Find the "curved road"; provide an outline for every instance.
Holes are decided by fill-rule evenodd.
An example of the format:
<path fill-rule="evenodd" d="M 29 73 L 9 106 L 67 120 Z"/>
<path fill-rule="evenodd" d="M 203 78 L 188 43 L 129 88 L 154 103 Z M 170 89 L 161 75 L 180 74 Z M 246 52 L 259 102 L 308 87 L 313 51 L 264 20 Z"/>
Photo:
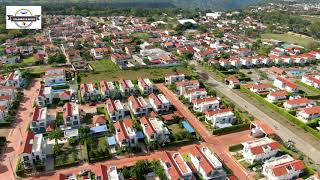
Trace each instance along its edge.
<path fill-rule="evenodd" d="M 216 89 L 230 99 L 239 106 L 246 110 L 255 117 L 267 123 L 271 127 L 273 128 L 276 133 L 284 140 L 292 140 L 295 144 L 298 149 L 318 164 L 320 163 L 320 150 L 319 143 L 313 145 L 307 142 L 304 138 L 299 136 L 296 131 L 295 133 L 287 127 L 280 123 L 269 114 L 266 114 L 236 93 L 226 85 L 223 83 L 218 81 L 211 76 L 205 69 L 200 66 L 196 64 L 196 71 L 199 73 L 207 73 L 208 77 L 207 81 Z M 290 126 L 290 124 L 287 125 Z"/>

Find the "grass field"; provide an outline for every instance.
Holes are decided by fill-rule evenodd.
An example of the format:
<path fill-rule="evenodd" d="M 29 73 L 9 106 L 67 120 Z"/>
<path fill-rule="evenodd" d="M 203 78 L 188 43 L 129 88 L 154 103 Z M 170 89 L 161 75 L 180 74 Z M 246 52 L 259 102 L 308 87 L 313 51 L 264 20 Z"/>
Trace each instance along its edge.
<path fill-rule="evenodd" d="M 29 57 L 25 59 L 22 60 L 21 64 L 26 65 L 34 65 L 38 60 L 32 56 L 30 57 Z"/>
<path fill-rule="evenodd" d="M 104 80 L 108 80 L 113 81 L 121 79 L 119 78 L 128 79 L 133 79 L 131 80 L 137 79 L 140 77 L 155 78 L 162 77 L 168 73 L 173 72 L 174 68 L 175 67 L 165 68 L 147 68 L 135 70 L 122 70 L 117 66 L 110 60 L 102 60 L 98 61 L 95 61 L 91 63 L 90 63 L 94 70 L 94 72 L 89 72 L 81 73 L 81 82 L 84 83 L 89 83 L 96 82 Z M 180 72 L 182 72 L 188 75 L 192 73 L 190 69 L 182 67 L 176 67 L 176 69 Z"/>
<path fill-rule="evenodd" d="M 152 36 L 148 33 L 138 32 L 137 33 L 133 33 L 132 36 L 140 39 L 147 39 L 151 37 Z"/>
<path fill-rule="evenodd" d="M 299 16 L 301 17 L 305 20 L 307 20 L 311 22 L 312 23 L 320 22 L 320 17 L 310 16 Z"/>
<path fill-rule="evenodd" d="M 286 33 L 288 34 L 280 34 L 266 33 L 261 35 L 261 39 L 273 39 L 281 41 L 285 41 L 285 42 L 299 45 L 305 47 L 311 47 L 309 46 L 313 43 L 319 43 L 311 38 L 307 38 L 302 36 Z"/>

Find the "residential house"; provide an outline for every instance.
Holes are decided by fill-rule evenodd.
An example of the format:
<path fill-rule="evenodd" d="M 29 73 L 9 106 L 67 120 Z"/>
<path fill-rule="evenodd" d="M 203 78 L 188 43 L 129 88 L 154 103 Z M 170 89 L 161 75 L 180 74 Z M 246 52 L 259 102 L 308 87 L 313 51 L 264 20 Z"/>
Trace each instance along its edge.
<path fill-rule="evenodd" d="M 161 144 L 165 143 L 169 141 L 169 136 L 170 132 L 161 120 L 155 117 L 145 117 L 145 116 L 141 118 L 140 119 L 141 126 L 145 135 L 147 139 L 148 143 L 155 141 L 159 144 Z"/>
<path fill-rule="evenodd" d="M 138 81 L 138 87 L 143 94 L 149 94 L 153 93 L 155 88 L 153 83 L 152 83 L 150 79 L 146 78 L 139 78 Z"/>
<path fill-rule="evenodd" d="M 65 125 L 69 127 L 70 126 L 76 126 L 80 125 L 80 116 L 78 104 L 74 103 L 66 103 L 63 107 L 63 113 L 64 121 Z"/>
<path fill-rule="evenodd" d="M 16 87 L 12 86 L 1 86 L 0 84 L 0 96 L 7 95 L 11 96 L 11 99 L 15 99 L 16 97 L 17 91 Z"/>
<path fill-rule="evenodd" d="M 275 133 L 271 127 L 269 126 L 264 122 L 260 120 L 259 120 L 255 119 L 257 120 L 252 121 L 250 125 L 250 129 L 251 129 L 250 135 L 256 138 L 266 137 L 270 135 L 274 135 Z"/>
<path fill-rule="evenodd" d="M 30 125 L 30 129 L 34 132 L 44 132 L 48 125 L 49 125 L 48 120 L 49 122 L 47 108 L 45 107 L 41 108 L 39 107 L 35 107 L 33 111 L 32 119 Z"/>
<path fill-rule="evenodd" d="M 171 106 L 171 104 L 167 98 L 162 94 L 159 94 L 157 95 L 153 93 L 148 96 L 149 100 L 150 103 L 153 109 L 156 113 L 161 114 L 168 112 Z"/>
<path fill-rule="evenodd" d="M 166 84 L 172 84 L 180 81 L 184 81 L 185 79 L 185 75 L 183 74 L 181 74 L 177 72 L 174 73 L 166 75 L 165 80 Z"/>
<path fill-rule="evenodd" d="M 114 53 L 111 55 L 111 59 L 115 64 L 120 66 L 121 67 L 126 67 L 128 64 L 128 62 L 131 57 L 130 55 L 118 53 Z"/>
<path fill-rule="evenodd" d="M 135 92 L 136 90 L 134 85 L 131 80 L 126 80 L 120 79 L 119 82 L 119 88 L 122 93 L 126 96 L 128 96 L 130 94 Z"/>
<path fill-rule="evenodd" d="M 225 79 L 225 83 L 227 84 L 229 88 L 233 89 L 234 88 L 240 87 L 240 80 L 235 76 L 230 76 Z"/>
<path fill-rule="evenodd" d="M 200 88 L 196 89 L 186 90 L 185 94 L 184 92 L 184 97 L 190 102 L 192 102 L 192 100 L 206 98 L 207 96 L 207 92 L 205 88 Z"/>
<path fill-rule="evenodd" d="M 197 172 L 201 174 L 202 178 L 205 180 L 216 179 L 214 178 L 221 179 L 226 179 L 226 174 L 223 169 L 223 165 L 222 164 L 216 155 L 207 147 L 201 147 L 197 145 L 190 151 L 188 155 L 193 166 Z"/>
<path fill-rule="evenodd" d="M 4 121 L 6 118 L 7 116 L 8 118 L 8 107 L 4 105 L 0 105 L 0 121 Z"/>
<path fill-rule="evenodd" d="M 161 165 L 162 165 L 165 171 L 165 173 L 168 179 L 177 180 L 191 180 L 193 176 L 192 172 L 190 168 L 184 160 L 179 152 L 169 153 L 171 152 L 166 152 L 166 156 L 162 157 L 160 161 L 161 161 Z"/>
<path fill-rule="evenodd" d="M 110 97 L 116 97 L 118 94 L 117 90 L 113 82 L 111 81 L 102 81 L 98 84 L 100 84 L 101 94 L 103 99 L 106 99 Z"/>
<path fill-rule="evenodd" d="M 121 100 L 114 100 L 110 98 L 109 98 L 106 103 L 106 107 L 108 114 L 109 115 L 111 120 L 116 121 L 116 120 L 120 120 L 124 119 L 125 115 L 125 110 L 121 102 L 119 101 Z"/>
<path fill-rule="evenodd" d="M 81 84 L 80 87 L 81 96 L 82 100 L 86 102 L 89 101 L 99 101 L 101 99 L 100 90 L 99 92 L 98 88 L 96 84 L 88 83 L 90 84 Z"/>
<path fill-rule="evenodd" d="M 307 122 L 309 121 L 320 117 L 320 106 L 314 106 L 312 107 L 308 107 L 304 108 L 297 112 L 297 117 L 302 120 L 302 121 Z"/>
<path fill-rule="evenodd" d="M 52 104 L 53 98 L 52 87 L 46 87 L 43 85 L 42 84 L 38 92 L 38 96 L 37 96 L 35 101 L 36 101 L 37 106 L 42 107 L 46 106 L 47 105 Z"/>
<path fill-rule="evenodd" d="M 297 179 L 301 173 L 302 173 L 305 168 L 304 164 L 302 160 L 296 160 L 289 155 L 284 155 L 279 157 L 278 157 L 265 161 L 264 165 L 263 166 L 262 174 L 268 179 L 277 180 L 286 180 Z"/>
<path fill-rule="evenodd" d="M 43 78 L 45 87 L 46 86 L 54 86 L 64 84 L 66 83 L 65 72 L 63 68 L 49 68 L 51 69 L 47 69 L 44 77 Z"/>
<path fill-rule="evenodd" d="M 254 92 L 255 93 L 263 93 L 270 92 L 272 88 L 271 87 L 271 86 L 267 84 L 257 83 L 255 84 L 254 84 L 250 87 L 250 91 Z"/>
<path fill-rule="evenodd" d="M 18 88 L 22 86 L 23 80 L 21 72 L 18 70 L 15 71 L 10 73 L 7 78 L 6 81 L 6 86 L 13 86 L 18 87 Z"/>
<path fill-rule="evenodd" d="M 302 77 L 301 82 L 302 82 L 310 86 L 313 86 L 315 88 L 320 89 L 320 77 L 319 75 L 315 76 L 306 75 Z"/>
<path fill-rule="evenodd" d="M 149 107 L 147 102 L 146 102 L 142 96 L 137 97 L 133 96 L 130 96 L 128 99 L 128 105 L 130 109 L 133 113 L 135 115 L 139 117 L 141 116 L 145 116 L 148 115 L 148 111 Z"/>
<path fill-rule="evenodd" d="M 311 100 L 307 98 L 295 97 L 290 97 L 288 101 L 286 101 L 283 105 L 285 109 L 290 110 L 298 109 L 303 108 L 310 105 L 314 105 L 314 102 Z"/>
<path fill-rule="evenodd" d="M 205 117 L 207 121 L 211 121 L 213 127 L 218 127 L 231 126 L 231 125 L 233 122 L 235 117 L 233 112 L 231 108 L 225 108 L 227 109 L 210 110 L 204 111 Z"/>
<path fill-rule="evenodd" d="M 117 144 L 121 147 L 125 146 L 129 147 L 138 145 L 137 144 L 137 141 L 136 130 L 134 127 L 134 125 L 133 120 L 129 119 L 125 119 L 122 121 L 117 121 L 114 125 L 116 133 L 116 138 Z"/>
<path fill-rule="evenodd" d="M 91 54 L 94 58 L 98 60 L 103 59 L 105 55 L 111 53 L 112 51 L 110 47 L 104 47 L 102 48 L 92 48 L 90 51 Z"/>
<path fill-rule="evenodd" d="M 207 97 L 205 98 L 192 100 L 193 108 L 196 112 L 203 112 L 209 110 L 215 110 L 219 108 L 220 100 L 219 102 L 220 98 L 216 97 Z"/>
<path fill-rule="evenodd" d="M 180 95 L 184 95 L 187 90 L 188 90 L 198 89 L 200 86 L 200 84 L 198 80 L 185 80 L 187 81 L 182 81 L 174 83 L 176 84 L 176 89 L 179 93 Z"/>
<path fill-rule="evenodd" d="M 299 90 L 296 84 L 292 82 L 291 83 L 288 79 L 278 76 L 280 77 L 277 77 L 274 81 L 274 83 L 273 83 L 275 87 L 279 88 L 277 89 L 285 90 L 289 92 L 298 92 Z"/>
<path fill-rule="evenodd" d="M 270 158 L 275 156 L 279 151 L 281 146 L 278 142 L 266 137 L 263 138 L 257 139 L 249 141 L 242 143 L 243 147 L 242 153 L 244 158 L 249 162 L 252 164 L 255 162 L 259 161 L 263 161 Z"/>
<path fill-rule="evenodd" d="M 3 56 L 1 57 L 0 58 L 0 64 L 14 64 L 20 62 L 21 62 L 20 56 Z"/>
<path fill-rule="evenodd" d="M 270 102 L 276 102 L 282 100 L 284 100 L 288 98 L 288 92 L 284 90 L 277 90 L 279 91 L 274 91 L 270 92 L 267 96 L 267 100 Z"/>
<path fill-rule="evenodd" d="M 281 56 L 285 55 L 285 50 L 280 48 L 276 48 L 274 49 L 269 53 L 272 55 L 280 57 Z"/>
<path fill-rule="evenodd" d="M 22 147 L 23 147 L 22 151 L 20 155 L 20 158 L 25 169 L 32 169 L 35 165 L 39 163 L 40 164 L 44 163 L 46 159 L 46 144 L 42 134 L 36 134 L 33 132 L 29 131 L 28 133 L 27 131 L 27 136 Z"/>

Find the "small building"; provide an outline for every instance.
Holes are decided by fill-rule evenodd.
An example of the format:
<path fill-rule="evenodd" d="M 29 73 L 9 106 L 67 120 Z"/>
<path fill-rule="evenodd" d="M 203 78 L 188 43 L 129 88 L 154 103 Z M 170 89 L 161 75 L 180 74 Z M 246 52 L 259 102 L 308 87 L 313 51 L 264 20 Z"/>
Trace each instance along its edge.
<path fill-rule="evenodd" d="M 63 113 L 64 121 L 65 125 L 69 127 L 72 126 L 76 126 L 80 125 L 80 116 L 78 104 L 74 103 L 66 103 L 63 107 Z"/>
<path fill-rule="evenodd" d="M 128 99 L 128 104 L 130 109 L 133 113 L 134 114 L 139 117 L 144 116 L 145 116 L 149 113 L 148 112 L 149 107 L 147 103 L 142 96 L 139 97 L 131 96 Z"/>
<path fill-rule="evenodd" d="M 234 113 L 233 113 L 231 108 L 225 108 L 227 109 L 212 110 L 208 110 L 204 112 L 206 120 L 212 122 L 212 126 L 215 127 L 219 126 L 219 124 L 227 124 L 231 125 L 233 123 L 234 119 Z"/>
<path fill-rule="evenodd" d="M 182 81 L 174 83 L 176 84 L 176 89 L 179 93 L 180 95 L 184 95 L 187 90 L 188 90 L 198 89 L 200 86 L 200 84 L 198 80 L 185 80 L 187 81 Z"/>
<path fill-rule="evenodd" d="M 209 110 L 214 110 L 219 108 L 220 100 L 219 102 L 220 98 L 216 97 L 207 97 L 205 98 L 192 100 L 193 107 L 193 111 L 194 110 L 198 112 L 203 112 Z"/>
<path fill-rule="evenodd" d="M 265 93 L 270 92 L 272 88 L 271 87 L 271 86 L 267 84 L 257 83 L 255 84 L 254 84 L 250 87 L 250 91 L 254 92 L 255 93 Z"/>
<path fill-rule="evenodd" d="M 139 119 L 144 133 L 149 143 L 155 141 L 159 144 L 161 144 L 165 143 L 169 141 L 169 136 L 170 132 L 169 131 L 162 121 L 155 117 L 143 117 Z"/>
<path fill-rule="evenodd" d="M 23 82 L 23 80 L 21 72 L 18 70 L 15 71 L 10 73 L 7 77 L 6 82 L 6 86 L 13 86 L 18 88 L 22 86 Z"/>
<path fill-rule="evenodd" d="M 273 130 L 265 123 L 259 120 L 253 120 L 255 121 L 251 122 L 250 127 L 251 130 L 250 135 L 256 138 L 263 137 L 264 137 L 275 134 Z"/>
<path fill-rule="evenodd" d="M 33 111 L 32 120 L 31 119 L 30 127 L 31 131 L 36 132 L 44 132 L 48 124 L 49 126 L 49 122 L 47 108 L 45 107 L 41 108 L 37 107 L 35 107 Z"/>
<path fill-rule="evenodd" d="M 47 86 L 54 86 L 61 85 L 66 83 L 65 72 L 63 68 L 50 68 L 46 70 L 45 75 L 44 77 L 43 75 L 44 85 Z"/>
<path fill-rule="evenodd" d="M 225 81 L 225 82 L 228 86 L 228 87 L 232 89 L 240 87 L 240 80 L 235 76 L 230 76 L 226 78 Z"/>
<path fill-rule="evenodd" d="M 279 157 L 278 157 L 265 161 L 265 162 L 263 166 L 262 174 L 268 179 L 277 180 L 289 180 L 298 178 L 300 174 L 304 172 L 305 167 L 303 161 L 299 160 L 296 160 L 289 155 L 284 155 Z"/>
<path fill-rule="evenodd" d="M 117 96 L 118 92 L 117 94 L 117 90 L 113 82 L 111 81 L 101 81 L 100 83 L 100 87 L 103 100 L 104 99 L 106 99 L 110 97 L 114 97 Z"/>
<path fill-rule="evenodd" d="M 174 73 L 166 75 L 165 79 L 165 83 L 168 84 L 172 84 L 180 81 L 184 81 L 185 79 L 185 75 L 177 72 Z"/>
<path fill-rule="evenodd" d="M 116 133 L 116 138 L 117 144 L 121 147 L 125 146 L 128 147 L 136 146 L 138 141 L 138 139 L 136 135 L 136 129 L 134 128 L 133 121 L 130 119 L 125 119 L 122 121 L 117 121 L 114 125 Z"/>
<path fill-rule="evenodd" d="M 147 94 L 145 95 L 153 93 L 155 88 L 153 83 L 152 83 L 150 79 L 146 78 L 139 78 L 138 81 L 138 87 L 141 92 L 143 92 L 143 94 Z"/>
<path fill-rule="evenodd" d="M 190 102 L 191 102 L 196 99 L 202 99 L 207 97 L 207 92 L 205 88 L 199 88 L 197 89 L 187 90 L 184 95 L 185 98 Z"/>
<path fill-rule="evenodd" d="M 42 107 L 46 107 L 44 106 L 52 104 L 53 98 L 52 87 L 46 87 L 43 85 L 42 84 L 38 92 L 38 96 L 36 96 L 36 101 L 35 99 L 37 106 Z"/>
<path fill-rule="evenodd" d="M 187 180 L 191 180 L 193 176 L 192 172 L 190 168 L 187 164 L 183 159 L 180 153 L 178 152 L 170 153 L 172 152 L 166 152 L 166 156 L 162 157 L 160 161 L 165 171 L 165 173 L 168 179 L 176 180 L 181 179 Z"/>
<path fill-rule="evenodd" d="M 268 159 L 275 156 L 279 151 L 280 149 L 280 145 L 278 142 L 266 137 L 263 138 L 257 139 L 250 141 L 242 143 L 243 147 L 242 153 L 244 158 L 249 162 L 252 164 L 257 161 L 264 160 Z"/>
<path fill-rule="evenodd" d="M 299 91 L 298 87 L 295 83 L 291 82 L 287 79 L 279 76 L 275 79 L 273 84 L 275 84 L 273 85 L 279 89 L 284 90 L 285 90 L 292 93 L 294 92 L 298 92 Z"/>
<path fill-rule="evenodd" d="M 315 76 L 306 75 L 302 77 L 301 82 L 302 82 L 310 86 L 313 86 L 315 88 L 320 89 L 320 77 L 319 75 Z"/>
<path fill-rule="evenodd" d="M 288 92 L 284 90 L 277 90 L 279 91 L 274 91 L 269 93 L 267 96 L 267 100 L 270 102 L 276 102 L 282 100 L 284 100 L 288 98 Z"/>
<path fill-rule="evenodd" d="M 130 94 L 135 92 L 135 90 L 136 90 L 134 85 L 131 80 L 126 80 L 120 79 L 119 82 L 119 87 L 121 92 L 126 96 L 130 95 Z"/>
<path fill-rule="evenodd" d="M 119 101 L 121 100 L 114 100 L 110 98 L 109 98 L 106 103 L 106 107 L 108 114 L 109 115 L 111 120 L 115 121 L 124 119 L 125 115 L 125 111 L 123 106 L 121 102 Z"/>
<path fill-rule="evenodd" d="M 297 112 L 297 117 L 301 120 L 305 122 L 308 122 L 309 121 L 320 117 L 320 106 L 314 106 L 312 107 L 308 107 L 304 108 Z"/>
<path fill-rule="evenodd" d="M 171 107 L 171 103 L 169 101 L 163 94 L 159 94 L 157 95 L 153 93 L 148 96 L 149 100 L 150 103 L 154 111 L 158 114 L 163 114 L 169 111 L 170 107 Z"/>
<path fill-rule="evenodd" d="M 286 101 L 283 105 L 285 109 L 290 110 L 298 109 L 308 107 L 306 106 L 314 105 L 314 102 L 311 100 L 307 98 L 297 97 L 290 97 L 288 101 Z"/>
<path fill-rule="evenodd" d="M 96 84 L 88 83 L 90 84 L 81 84 L 80 87 L 81 97 L 84 102 L 93 101 L 99 101 L 101 98 L 100 92 Z"/>

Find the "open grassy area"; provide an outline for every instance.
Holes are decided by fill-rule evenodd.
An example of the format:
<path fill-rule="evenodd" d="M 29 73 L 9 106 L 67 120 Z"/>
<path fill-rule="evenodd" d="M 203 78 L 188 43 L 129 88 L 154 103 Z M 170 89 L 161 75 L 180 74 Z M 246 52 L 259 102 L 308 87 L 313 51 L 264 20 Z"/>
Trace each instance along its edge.
<path fill-rule="evenodd" d="M 182 132 L 185 130 L 181 127 L 180 126 L 179 124 L 172 124 L 168 126 L 168 130 L 169 128 L 173 134 L 177 134 Z"/>
<path fill-rule="evenodd" d="M 135 33 L 133 33 L 132 36 L 140 39 L 147 39 L 151 37 L 149 33 L 139 32 Z"/>
<path fill-rule="evenodd" d="M 95 61 L 90 63 L 94 70 L 94 72 L 86 72 L 80 73 L 81 77 L 81 82 L 84 83 L 90 83 L 105 80 L 115 81 L 121 79 L 119 78 L 135 80 L 139 78 L 140 77 L 157 78 L 162 77 L 171 72 L 176 68 L 179 72 L 182 72 L 188 75 L 192 73 L 190 69 L 182 67 L 177 67 L 155 68 L 145 68 L 134 70 L 122 70 L 117 66 L 110 60 L 101 60 L 99 61 Z"/>
<path fill-rule="evenodd" d="M 30 65 L 30 64 L 33 65 L 38 61 L 35 57 L 31 56 L 31 57 L 26 58 L 22 60 L 21 64 Z"/>
<path fill-rule="evenodd" d="M 285 42 L 299 45 L 307 48 L 311 46 L 310 45 L 314 43 L 318 43 L 319 42 L 314 40 L 314 39 L 301 36 L 293 34 L 285 33 L 287 34 L 281 34 L 265 33 L 266 34 L 262 34 L 261 37 L 263 39 L 273 39 L 281 41 L 285 41 Z"/>
<path fill-rule="evenodd" d="M 311 22 L 312 23 L 320 22 L 320 17 L 314 16 L 299 16 L 301 17 L 305 20 L 307 20 Z"/>

